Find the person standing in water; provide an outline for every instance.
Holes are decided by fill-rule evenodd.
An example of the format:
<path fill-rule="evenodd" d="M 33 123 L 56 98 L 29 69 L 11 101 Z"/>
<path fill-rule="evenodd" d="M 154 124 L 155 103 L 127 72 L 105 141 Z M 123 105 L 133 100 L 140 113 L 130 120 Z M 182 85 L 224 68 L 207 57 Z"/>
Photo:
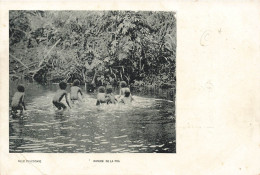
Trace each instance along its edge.
<path fill-rule="evenodd" d="M 115 104 L 117 101 L 114 94 L 113 93 L 113 89 L 111 85 L 107 85 L 106 90 L 106 96 L 107 104 Z"/>
<path fill-rule="evenodd" d="M 23 113 L 23 110 L 27 110 L 26 109 L 24 101 L 25 90 L 24 86 L 20 85 L 18 85 L 17 88 L 18 92 L 15 93 L 12 99 L 11 105 L 12 109 L 12 113 L 16 114 L 18 109 L 19 111 L 20 109 L 20 113 Z"/>
<path fill-rule="evenodd" d="M 125 92 L 124 96 L 120 101 L 120 103 L 127 104 L 132 104 L 130 103 L 134 100 L 133 99 L 132 97 L 129 89 L 125 89 L 124 94 Z"/>
<path fill-rule="evenodd" d="M 64 82 L 60 82 L 59 85 L 60 89 L 58 90 L 54 96 L 53 101 L 54 106 L 56 106 L 59 110 L 63 109 L 64 111 L 66 108 L 66 107 L 61 101 L 64 96 L 65 96 L 66 101 L 67 105 L 71 108 L 71 106 L 69 104 L 67 94 L 66 87 L 67 89 L 67 84 Z"/>
<path fill-rule="evenodd" d="M 104 86 L 100 86 L 98 89 L 97 100 L 96 104 L 97 106 L 101 104 L 102 103 L 106 103 L 107 101 L 106 97 L 105 88 Z"/>
<path fill-rule="evenodd" d="M 120 99 L 125 97 L 125 93 L 127 90 L 127 94 L 129 91 L 130 94 L 129 95 L 132 99 L 133 100 L 130 90 L 130 89 L 131 88 L 127 87 L 127 83 L 125 81 L 121 81 L 120 83 L 120 87 L 119 98 Z"/>
<path fill-rule="evenodd" d="M 83 94 L 81 88 L 79 87 L 80 83 L 78 79 L 76 79 L 76 81 L 75 79 L 71 88 L 70 98 L 73 104 L 75 100 L 76 101 L 78 100 L 80 101 L 79 95 L 78 95 L 80 92 L 82 98 L 83 96 Z"/>

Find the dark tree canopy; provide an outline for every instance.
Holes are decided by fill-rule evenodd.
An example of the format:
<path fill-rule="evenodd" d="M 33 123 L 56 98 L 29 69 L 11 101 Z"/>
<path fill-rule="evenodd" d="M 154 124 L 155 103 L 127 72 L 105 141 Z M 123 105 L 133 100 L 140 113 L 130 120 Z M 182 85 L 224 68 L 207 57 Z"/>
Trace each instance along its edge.
<path fill-rule="evenodd" d="M 36 80 L 40 82 L 44 82 L 48 80 L 55 81 L 65 80 L 71 82 L 76 78 L 83 82 L 99 82 L 103 83 L 107 81 L 111 82 L 124 80 L 129 83 L 153 85 L 174 84 L 175 78 L 176 42 L 176 21 L 174 12 L 129 11 L 10 11 L 9 16 L 10 58 L 10 75 L 20 76 L 22 72 L 27 76 L 31 76 Z"/>

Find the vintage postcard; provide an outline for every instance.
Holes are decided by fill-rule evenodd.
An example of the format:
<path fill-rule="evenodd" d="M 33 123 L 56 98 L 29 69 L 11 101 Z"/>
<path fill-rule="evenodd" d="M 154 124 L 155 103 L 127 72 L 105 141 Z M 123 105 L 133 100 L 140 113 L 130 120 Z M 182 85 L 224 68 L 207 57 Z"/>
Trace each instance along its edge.
<path fill-rule="evenodd" d="M 107 175 L 124 174 L 128 175 L 145 174 L 149 175 L 158 174 L 174 175 L 191 174 L 260 174 L 260 91 L 260 66 L 259 1 L 249 1 L 226 2 L 222 1 L 189 1 L 185 2 L 173 1 L 97 1 L 0 1 L 0 61 L 1 65 L 0 88 L 1 95 L 0 112 L 1 116 L 0 129 L 0 175 L 75 175 L 82 174 Z"/>

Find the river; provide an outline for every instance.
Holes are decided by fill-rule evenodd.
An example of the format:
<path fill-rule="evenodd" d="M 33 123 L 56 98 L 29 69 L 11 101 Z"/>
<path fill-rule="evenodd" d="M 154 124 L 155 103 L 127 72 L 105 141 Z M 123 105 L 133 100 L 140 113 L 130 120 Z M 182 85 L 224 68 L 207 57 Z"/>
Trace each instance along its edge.
<path fill-rule="evenodd" d="M 27 153 L 31 152 L 48 153 L 176 153 L 175 114 L 175 103 L 168 95 L 168 91 L 160 89 L 157 91 L 147 91 L 142 90 L 137 92 L 133 91 L 134 102 L 129 106 L 121 104 L 96 106 L 96 93 L 84 93 L 82 102 L 77 104 L 72 104 L 72 109 L 64 112 L 57 112 L 52 103 L 52 99 L 58 87 L 57 84 L 43 86 L 38 84 L 29 83 L 25 83 L 25 102 L 27 109 L 22 116 L 14 118 L 10 114 L 9 121 L 9 153 Z M 10 81 L 10 89 L 9 98 L 11 99 L 16 90 L 17 83 Z M 70 88 L 66 87 L 69 93 Z"/>

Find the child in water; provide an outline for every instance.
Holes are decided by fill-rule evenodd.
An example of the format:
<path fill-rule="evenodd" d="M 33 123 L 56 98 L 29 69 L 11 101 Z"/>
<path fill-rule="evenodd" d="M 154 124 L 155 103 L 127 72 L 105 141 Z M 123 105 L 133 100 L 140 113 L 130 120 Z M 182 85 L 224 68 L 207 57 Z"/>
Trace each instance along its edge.
<path fill-rule="evenodd" d="M 18 109 L 19 111 L 20 109 L 20 113 L 22 113 L 24 109 L 25 111 L 26 109 L 24 102 L 24 98 L 25 92 L 24 94 L 25 89 L 24 86 L 20 85 L 19 84 L 17 88 L 18 92 L 15 93 L 12 99 L 11 108 L 12 106 L 12 113 L 16 114 Z"/>
<path fill-rule="evenodd" d="M 120 84 L 121 89 L 120 90 L 119 95 L 119 99 L 122 98 L 122 95 L 124 99 L 125 95 L 126 90 L 128 94 L 129 91 L 131 99 L 133 100 L 130 90 L 127 86 L 127 83 L 125 81 L 121 81 Z"/>
<path fill-rule="evenodd" d="M 67 86 L 68 85 L 64 82 L 60 82 L 59 85 L 60 88 L 56 93 L 53 99 L 53 103 L 59 110 L 64 109 L 66 109 L 66 107 L 61 101 L 64 96 L 65 96 L 66 101 L 67 105 L 71 108 L 68 101 L 66 88 Z"/>
<path fill-rule="evenodd" d="M 82 94 L 80 95 L 83 96 L 83 94 L 79 86 L 80 83 L 79 80 L 76 79 L 76 81 L 75 79 L 71 88 L 70 98 L 73 103 L 75 102 L 73 101 L 80 100 L 78 94 L 78 93 Z"/>
<path fill-rule="evenodd" d="M 96 105 L 100 105 L 101 103 L 105 103 L 108 101 L 106 100 L 105 87 L 104 86 L 100 86 L 98 89 L 97 100 Z"/>
<path fill-rule="evenodd" d="M 115 104 L 117 101 L 114 94 L 113 93 L 113 89 L 111 85 L 108 85 L 106 88 L 106 96 L 107 104 Z"/>
<path fill-rule="evenodd" d="M 124 93 L 124 97 L 121 99 L 120 103 L 126 104 L 130 104 L 133 100 L 133 98 L 132 97 L 129 89 L 125 89 Z"/>

